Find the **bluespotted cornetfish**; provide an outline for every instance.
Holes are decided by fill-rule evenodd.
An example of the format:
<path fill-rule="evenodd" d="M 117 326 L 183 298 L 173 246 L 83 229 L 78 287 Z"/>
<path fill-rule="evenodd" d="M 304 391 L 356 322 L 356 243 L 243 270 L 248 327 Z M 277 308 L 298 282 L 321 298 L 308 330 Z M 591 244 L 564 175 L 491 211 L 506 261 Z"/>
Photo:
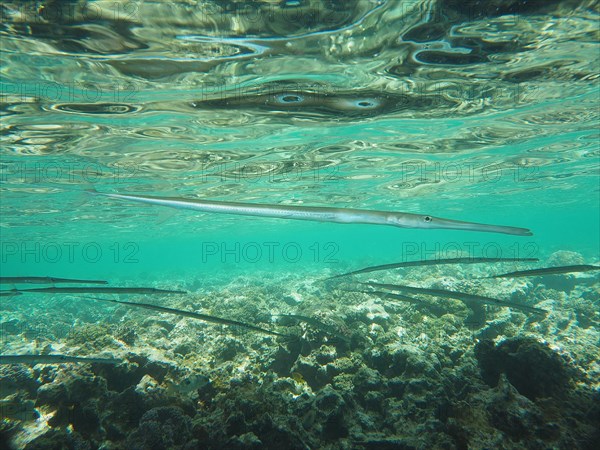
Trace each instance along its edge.
<path fill-rule="evenodd" d="M 32 365 L 39 364 L 51 364 L 74 363 L 114 364 L 119 364 L 124 361 L 119 359 L 109 358 L 85 357 L 79 357 L 67 355 L 43 355 L 29 354 L 27 355 L 0 355 L 0 364 L 28 364 Z"/>
<path fill-rule="evenodd" d="M 570 265 L 566 266 L 560 266 L 527 270 L 511 272 L 492 276 L 487 278 L 514 278 L 523 277 L 540 276 L 557 274 L 561 274 L 582 272 L 595 271 L 600 270 L 600 266 L 588 265 Z"/>
<path fill-rule="evenodd" d="M 108 284 L 108 282 L 103 280 L 96 280 L 74 279 L 63 278 L 49 277 L 27 276 L 20 277 L 0 277 L 0 284 L 59 284 L 63 283 L 78 284 Z"/>
<path fill-rule="evenodd" d="M 411 261 L 373 266 L 341 274 L 336 275 L 326 278 L 322 281 L 348 276 L 378 271 L 389 270 L 398 268 L 450 264 L 468 264 L 491 263 L 514 262 L 536 262 L 540 260 L 537 258 L 524 258 L 520 259 L 512 258 L 486 258 L 482 257 L 478 258 L 472 257 L 461 257 L 457 258 L 438 259 Z"/>
<path fill-rule="evenodd" d="M 110 193 L 101 193 L 94 190 L 87 190 L 90 194 L 103 196 L 115 199 L 138 202 L 181 209 L 188 209 L 206 212 L 264 217 L 350 224 L 363 224 L 386 225 L 405 228 L 441 229 L 466 230 L 470 231 L 489 232 L 526 236 L 532 236 L 530 229 L 507 226 L 493 225 L 439 218 L 429 215 L 398 212 L 337 208 L 262 204 L 205 200 L 198 200 L 170 197 L 162 197 L 143 195 L 133 195 Z"/>
<path fill-rule="evenodd" d="M 455 291 L 451 291 L 439 289 L 423 288 L 401 285 L 376 283 L 372 282 L 360 283 L 375 288 L 418 294 L 422 294 L 439 297 L 457 299 L 466 302 L 472 301 L 481 303 L 514 308 L 537 314 L 547 314 L 546 310 L 517 303 L 478 295 Z"/>
<path fill-rule="evenodd" d="M 48 293 L 53 294 L 57 293 L 74 294 L 90 293 L 109 294 L 187 294 L 187 291 L 158 289 L 147 287 L 49 287 L 47 288 L 36 288 L 7 291 L 5 292 L 32 293 Z"/>
<path fill-rule="evenodd" d="M 82 297 L 82 298 L 111 303 L 120 304 L 128 306 L 137 307 L 180 316 L 187 317 L 199 320 L 230 326 L 235 326 L 248 329 L 273 336 L 286 337 L 292 337 L 287 335 L 235 320 L 188 311 L 176 309 L 144 303 L 130 302 L 118 300 L 92 297 Z"/>
<path fill-rule="evenodd" d="M 8 290 L 0 291 L 0 296 L 7 296 L 11 297 L 12 296 L 21 295 L 21 293 L 15 289 L 11 289 L 13 290 Z"/>

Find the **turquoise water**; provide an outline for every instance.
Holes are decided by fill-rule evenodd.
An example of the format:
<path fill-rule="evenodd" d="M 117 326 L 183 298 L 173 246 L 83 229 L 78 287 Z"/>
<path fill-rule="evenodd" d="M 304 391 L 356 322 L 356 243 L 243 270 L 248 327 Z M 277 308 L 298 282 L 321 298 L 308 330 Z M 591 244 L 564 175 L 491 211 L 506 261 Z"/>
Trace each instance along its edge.
<path fill-rule="evenodd" d="M 311 240 L 322 245 L 332 241 L 339 247 L 340 263 L 396 258 L 403 242 L 477 241 L 484 245 L 504 237 L 461 232 L 422 232 L 218 216 L 179 212 L 166 219 L 158 208 L 81 198 L 75 191 L 93 187 L 97 190 L 255 202 L 363 208 L 422 213 L 458 219 L 529 227 L 535 237 L 514 239 L 516 247 L 534 243 L 541 253 L 567 248 L 593 258 L 599 254 L 598 86 L 594 12 L 584 6 L 547 25 L 543 34 L 534 31 L 544 15 L 493 17 L 488 29 L 478 29 L 489 21 L 456 23 L 444 40 L 397 39 L 422 19 L 424 5 L 403 2 L 355 4 L 346 11 L 349 16 L 325 15 L 345 23 L 343 33 L 327 25 L 297 23 L 289 18 L 329 10 L 329 6 L 289 5 L 280 11 L 267 9 L 280 25 L 301 27 L 281 36 L 263 22 L 263 30 L 245 16 L 258 5 L 223 10 L 218 16 L 224 23 L 213 29 L 204 22 L 211 14 L 179 3 L 171 7 L 185 16 L 174 21 L 161 17 L 161 4 L 92 2 L 85 11 L 65 6 L 62 26 L 81 37 L 55 38 L 44 16 L 27 6 L 7 6 L 3 48 L 2 240 L 7 244 L 65 242 L 73 238 L 82 246 L 101 240 L 104 253 L 111 252 L 109 242 L 134 242 L 141 249 L 139 262 L 117 268 L 120 273 L 158 270 L 155 255 L 167 242 L 176 261 L 168 266 L 177 271 L 189 269 L 188 261 L 175 255 L 203 240 L 247 241 L 264 232 L 282 244 L 300 239 L 306 253 Z M 417 58 L 430 48 L 448 57 L 470 51 L 484 59 L 476 64 L 427 64 Z M 7 256 L 5 271 L 28 270 L 28 258 Z M 112 30 L 100 38 L 99 30 L 120 24 L 135 30 L 125 38 Z M 50 265 L 58 272 L 74 269 L 64 255 Z M 289 107 L 281 99 L 289 91 L 307 98 Z M 82 20 L 93 12 L 105 16 L 108 26 Z M 78 258 L 77 271 L 97 272 L 98 267 Z M 248 35 L 227 28 L 238 18 Z M 374 102 L 361 110 L 360 99 Z M 287 269 L 286 264 L 273 264 L 273 269 Z M 314 264 L 315 272 L 328 265 Z M 31 36 L 22 30 L 32 25 Z"/>
<path fill-rule="evenodd" d="M 88 149 L 78 145 L 57 154 L 50 148 L 54 134 L 91 118 L 50 112 L 40 113 L 40 117 L 18 115 L 5 117 L 3 122 L 10 139 L 36 119 L 44 121 L 44 131 L 22 132 L 27 136 L 3 147 L 3 243 L 5 271 L 75 271 L 87 275 L 99 273 L 97 262 L 107 261 L 101 272 L 137 275 L 141 271 L 163 273 L 163 257 L 154 257 L 166 247 L 173 258 L 166 266 L 175 271 L 191 271 L 201 276 L 207 264 L 198 265 L 186 258 L 190 251 L 205 264 L 202 243 L 220 242 L 234 247 L 252 242 L 277 242 L 279 247 L 301 241 L 303 265 L 315 272 L 357 260 L 382 261 L 404 259 L 403 248 L 420 260 L 431 254 L 430 249 L 457 248 L 478 257 L 491 252 L 512 257 L 527 253 L 531 256 L 542 256 L 563 248 L 579 252 L 592 259 L 598 256 L 599 238 L 598 142 L 595 117 L 584 116 L 574 124 L 554 124 L 546 127 L 547 137 L 538 137 L 538 127 L 519 126 L 534 136 L 505 144 L 507 137 L 496 137 L 476 151 L 471 148 L 474 137 L 435 151 L 435 141 L 448 141 L 446 130 L 453 135 L 497 128 L 512 135 L 520 130 L 514 123 L 525 119 L 532 109 L 525 106 L 498 114 L 467 117 L 457 123 L 451 119 L 371 119 L 348 126 L 331 123 L 324 138 L 321 124 L 281 125 L 278 143 L 226 141 L 212 151 L 187 136 L 185 145 L 169 134 L 156 138 L 113 144 L 119 133 L 132 133 L 146 118 L 130 118 L 126 124 L 114 119 L 109 136 L 90 130 Z M 535 233 L 532 237 L 509 237 L 484 233 L 396 229 L 359 225 L 343 225 L 202 214 L 189 211 L 163 212 L 159 208 L 96 200 L 74 191 L 79 184 L 81 190 L 93 187 L 102 192 L 147 193 L 166 196 L 186 196 L 237 201 L 360 208 L 423 213 L 463 220 L 528 227 Z M 105 155 L 105 146 L 121 158 L 139 160 L 158 152 L 177 168 L 151 168 L 113 167 L 113 156 Z M 229 151 L 242 161 L 208 169 L 191 161 L 189 170 L 176 149 L 183 144 L 185 156 L 200 152 L 203 159 Z M 290 270 L 285 258 L 269 258 L 267 246 L 265 256 L 237 255 L 252 271 L 253 263 L 268 262 L 273 270 Z M 408 126 L 422 139 L 423 153 L 385 148 L 392 142 L 398 145 L 414 137 L 404 131 Z M 571 110 L 566 102 L 539 102 L 534 109 L 539 112 L 553 108 L 557 113 L 578 117 L 579 105 Z M 331 243 L 335 248 L 336 259 L 325 265 L 311 245 L 324 247 Z M 593 105 L 597 98 L 597 84 L 589 83 L 584 99 Z M 162 113 L 160 127 L 182 123 L 179 118 Z M 321 156 L 322 139 L 328 147 L 340 146 L 339 154 Z M 35 139 L 49 141 L 48 150 L 36 152 Z M 44 251 L 49 242 L 61 247 L 59 253 L 51 247 Z M 239 128 L 240 134 L 251 130 L 254 125 Z M 277 151 L 288 144 L 299 149 Z M 562 132 L 562 128 L 578 128 L 578 132 Z M 128 250 L 138 256 L 125 261 Z M 286 173 L 286 164 L 299 166 Z M 362 142 L 358 149 L 352 149 L 355 140 Z M 425 249 L 415 254 L 414 245 Z M 388 133 L 375 133 L 380 127 Z"/>
<path fill-rule="evenodd" d="M 598 264 L 600 259 L 600 178 L 598 2 L 511 2 L 401 1 L 264 1 L 248 2 L 104 2 L 5 2 L 1 5 L 0 140 L 0 276 L 43 276 L 108 280 L 113 286 L 148 286 L 187 290 L 197 299 L 260 286 L 273 313 L 285 305 L 276 295 L 297 291 L 301 279 L 310 284 L 326 276 L 384 263 L 459 257 L 540 258 L 538 264 L 507 263 L 504 272 L 559 264 Z M 201 213 L 90 196 L 85 190 L 256 203 L 367 209 L 416 213 L 467 221 L 530 228 L 533 236 L 302 221 Z M 114 324 L 110 310 L 97 305 L 91 317 L 66 316 L 65 323 L 89 325 Z M 554 343 L 560 326 L 550 318 L 544 327 L 513 332 Z M 2 322 L 30 320 L 13 299 L 2 297 Z M 70 301 L 60 296 L 23 299 L 35 309 Z M 14 344 L 8 336 L 2 352 L 43 351 L 31 343 Z M 589 301 L 597 319 L 599 299 L 597 286 L 574 300 Z M 334 301 L 324 289 L 313 309 L 326 311 Z M 460 280 L 469 276 L 468 270 L 450 268 L 448 273 Z M 45 343 L 66 354 L 70 348 L 48 338 Z M 496 267 L 483 265 L 476 274 L 493 274 Z M 577 255 L 557 260 L 556 252 L 573 252 Z M 330 448 L 356 448 L 347 443 Z"/>

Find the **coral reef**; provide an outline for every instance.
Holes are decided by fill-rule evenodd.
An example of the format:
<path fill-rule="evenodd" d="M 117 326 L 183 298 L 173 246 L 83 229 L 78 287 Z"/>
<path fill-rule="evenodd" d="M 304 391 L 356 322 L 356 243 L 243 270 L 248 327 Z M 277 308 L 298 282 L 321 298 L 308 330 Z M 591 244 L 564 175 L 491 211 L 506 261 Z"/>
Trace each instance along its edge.
<path fill-rule="evenodd" d="M 470 308 L 462 302 L 439 299 L 424 304 L 396 302 L 362 293 L 312 286 L 302 275 L 291 275 L 274 287 L 267 276 L 252 285 L 244 279 L 233 280 L 229 287 L 171 301 L 174 308 L 200 310 L 278 330 L 297 337 L 280 338 L 169 315 L 141 311 L 120 305 L 107 307 L 89 302 L 67 311 L 42 310 L 35 302 L 24 306 L 32 311 L 16 309 L 13 318 L 5 321 L 5 353 L 59 352 L 67 349 L 74 354 L 107 354 L 123 359 L 123 364 L 0 365 L 1 446 L 28 449 L 67 448 L 88 449 L 209 449 L 284 448 L 288 449 L 497 448 L 592 448 L 599 438 L 600 400 L 599 332 L 597 282 L 577 284 L 574 289 L 559 288 L 569 276 L 558 276 L 557 289 L 527 281 L 496 280 L 466 281 L 474 269 L 453 267 L 443 279 L 431 268 L 409 270 L 415 283 L 512 298 L 548 309 L 547 317 L 533 318 L 521 311 L 484 305 L 485 322 L 470 321 Z M 44 329 L 34 321 L 46 313 Z M 88 320 L 76 322 L 81 308 Z M 37 326 L 38 333 L 33 341 L 26 339 Z M 56 303 L 72 304 L 72 299 L 57 299 Z"/>

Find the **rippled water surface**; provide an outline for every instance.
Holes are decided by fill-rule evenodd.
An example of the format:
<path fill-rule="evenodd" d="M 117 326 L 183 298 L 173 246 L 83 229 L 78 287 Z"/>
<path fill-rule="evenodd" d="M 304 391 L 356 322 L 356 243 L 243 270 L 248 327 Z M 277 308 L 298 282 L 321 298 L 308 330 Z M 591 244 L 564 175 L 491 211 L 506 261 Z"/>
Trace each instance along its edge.
<path fill-rule="evenodd" d="M 229 230 L 235 232 L 330 232 L 330 226 L 181 213 L 165 221 L 155 221 L 156 209 L 105 201 L 87 201 L 73 197 L 90 185 L 99 190 L 257 202 L 366 208 L 418 212 L 531 227 L 542 237 L 568 239 L 582 251 L 597 251 L 598 207 L 598 22 L 595 2 L 508 3 L 500 7 L 476 7 L 469 2 L 359 1 L 235 2 L 5 2 L 2 6 L 2 237 L 37 240 L 93 236 L 143 240 L 148 229 L 163 239 Z M 386 231 L 361 229 L 360 236 Z"/>
<path fill-rule="evenodd" d="M 377 248 L 385 258 L 403 253 L 404 243 L 469 241 L 464 233 L 419 232 L 333 225 L 162 211 L 158 208 L 86 197 L 84 189 L 268 203 L 364 208 L 424 213 L 459 219 L 530 227 L 537 237 L 527 241 L 477 234 L 473 237 L 482 245 L 499 242 L 506 256 L 509 246 L 534 245 L 547 251 L 568 247 L 594 257 L 599 254 L 598 125 L 598 26 L 596 2 L 498 2 L 482 8 L 477 2 L 357 1 L 264 2 L 5 2 L 2 6 L 2 235 L 10 244 L 55 242 L 66 252 L 65 241 L 102 242 L 102 246 L 136 244 L 151 266 L 163 245 L 172 246 L 170 268 L 200 237 L 209 243 L 226 239 L 318 242 L 318 247 L 333 242 L 342 260 L 373 259 Z M 303 262 L 323 262 L 319 256 Z"/>

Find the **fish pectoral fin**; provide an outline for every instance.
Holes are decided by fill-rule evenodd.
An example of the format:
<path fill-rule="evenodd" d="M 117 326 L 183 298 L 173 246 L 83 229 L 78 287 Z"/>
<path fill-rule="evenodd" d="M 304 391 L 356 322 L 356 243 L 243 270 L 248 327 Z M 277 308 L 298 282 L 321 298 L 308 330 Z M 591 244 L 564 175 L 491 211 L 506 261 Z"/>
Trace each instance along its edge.
<path fill-rule="evenodd" d="M 157 211 L 157 216 L 156 223 L 159 224 L 163 224 L 167 222 L 176 214 L 177 214 L 177 210 L 173 208 L 156 208 L 153 210 Z"/>

